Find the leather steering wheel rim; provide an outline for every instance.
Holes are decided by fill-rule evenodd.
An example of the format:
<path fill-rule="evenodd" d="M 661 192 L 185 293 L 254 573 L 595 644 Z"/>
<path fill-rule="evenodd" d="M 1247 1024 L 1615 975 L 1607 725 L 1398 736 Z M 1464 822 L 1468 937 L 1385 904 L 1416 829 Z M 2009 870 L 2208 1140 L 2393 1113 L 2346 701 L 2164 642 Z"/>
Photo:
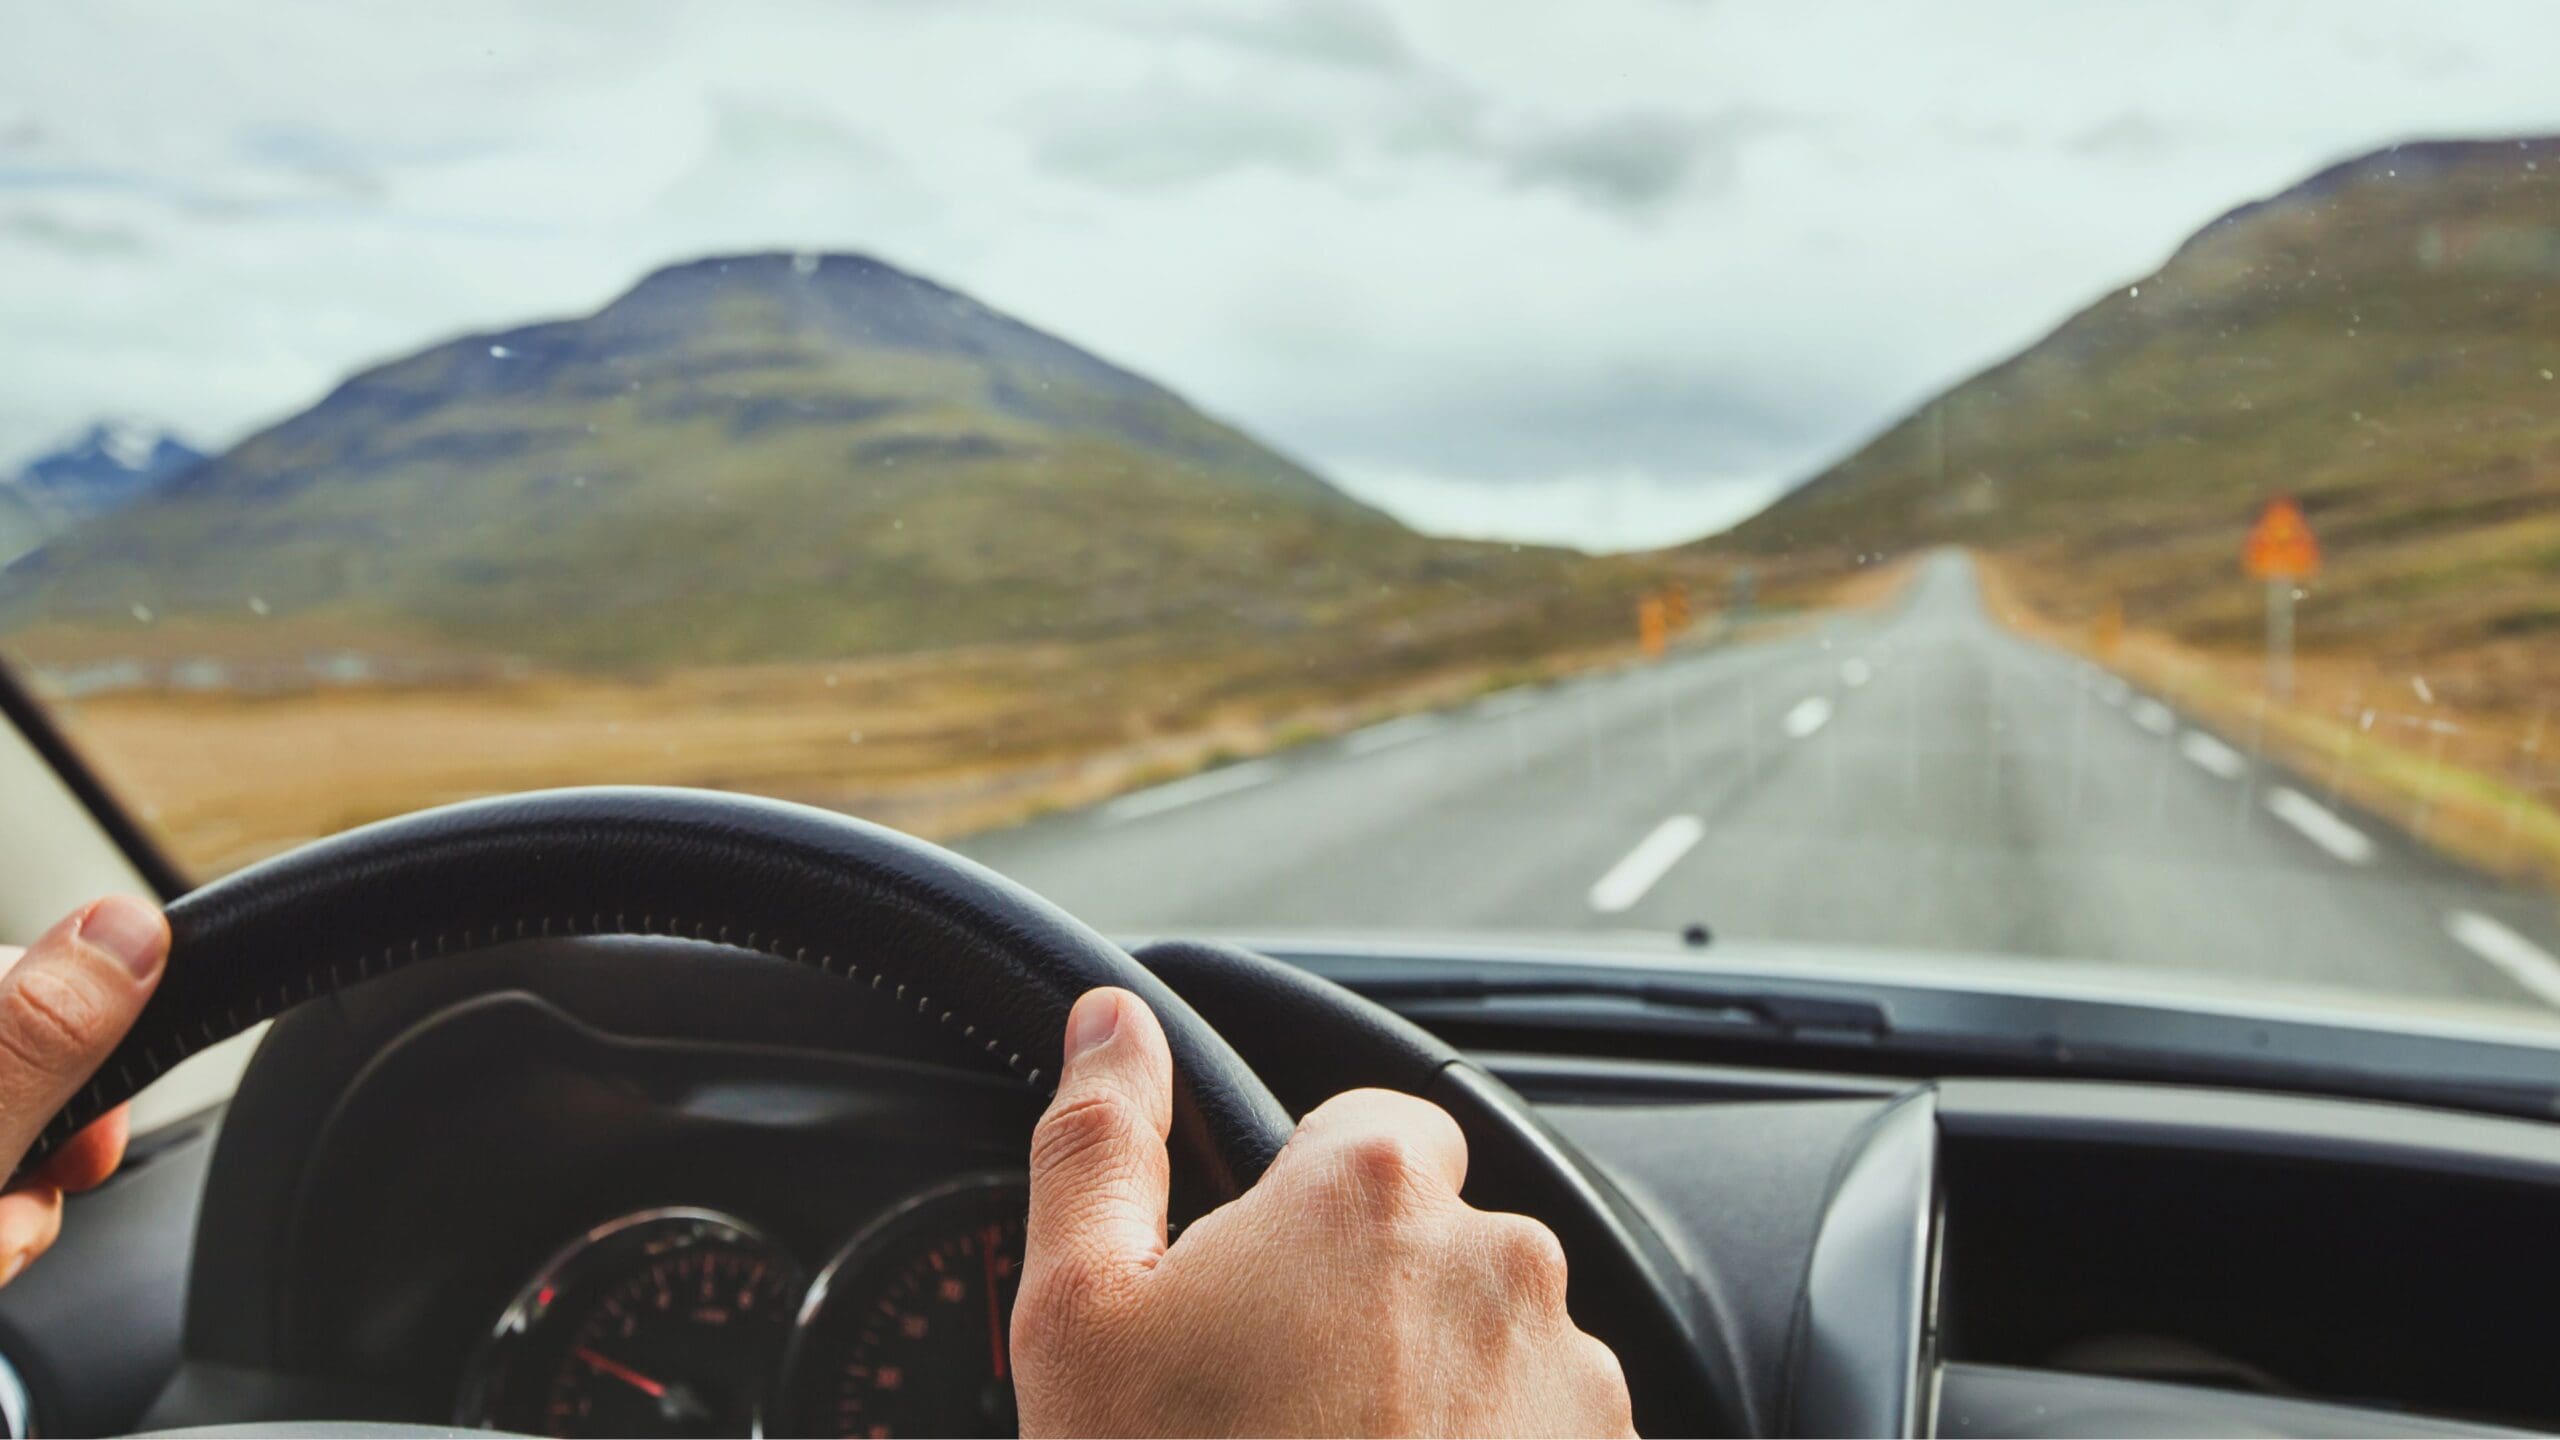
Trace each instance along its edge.
<path fill-rule="evenodd" d="M 1069 1006 L 1083 991 L 1106 984 L 1138 993 L 1160 1018 L 1175 1061 L 1174 1125 L 1169 1141 L 1177 1185 L 1202 1209 L 1224 1202 L 1256 1181 L 1290 1134 L 1291 1120 L 1249 1065 L 1187 1004 L 1121 948 L 1023 887 L 942 848 L 832 811 L 715 791 L 611 786 L 543 791 L 452 805 L 379 822 L 298 848 L 194 890 L 168 907 L 174 942 L 167 975 L 124 1041 L 41 1134 L 19 1167 L 23 1172 L 190 1055 L 307 1002 L 390 970 L 543 935 L 673 936 L 750 950 L 840 977 L 951 1036 L 955 1050 L 1053 1093 Z"/>

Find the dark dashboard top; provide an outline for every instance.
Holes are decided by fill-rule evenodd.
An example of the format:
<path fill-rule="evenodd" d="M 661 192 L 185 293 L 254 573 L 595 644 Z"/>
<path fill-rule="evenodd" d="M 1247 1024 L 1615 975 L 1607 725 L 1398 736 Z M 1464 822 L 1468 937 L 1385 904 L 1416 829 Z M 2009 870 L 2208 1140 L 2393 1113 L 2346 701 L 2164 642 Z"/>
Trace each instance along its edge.
<path fill-rule="evenodd" d="M 2560 1283 L 2533 1226 L 2560 1188 L 2560 1128 L 2509 1117 L 2293 1094 L 2113 1082 L 1889 1075 L 1769 1064 L 1762 1036 L 1710 1063 L 1657 1057 L 1684 1044 L 1675 1032 L 1639 1044 L 1581 1014 L 1542 1029 L 1533 1007 L 1406 993 L 1393 1003 L 1458 1038 L 1530 1100 L 1579 1163 L 1649 1223 L 1731 1410 L 1654 1415 L 1652 1429 L 1744 1428 L 1762 1433 L 1967 1433 L 2212 1422 L 2276 1433 L 2560 1424 L 2560 1397 L 2502 1328 L 2515 1303 Z M 489 1326 L 568 1237 L 652 1206 L 687 1206 L 745 1220 L 811 1271 L 874 1218 L 952 1178 L 1016 1166 L 1035 1106 L 1018 1088 L 961 1076 L 900 1027 L 786 967 L 685 953 L 678 942 L 586 942 L 497 952 L 350 991 L 277 1027 L 224 1120 L 156 1135 L 125 1176 L 80 1205 L 57 1259 L 0 1295 L 0 1340 L 51 1433 L 302 1416 L 445 1422 Z M 1357 984 L 1412 956 L 1311 958 Z M 2284 1335 L 2316 1335 L 2351 1368 L 2297 1352 Z M 2069 1304 L 2037 1276 L 2071 1276 Z M 1576 1315 L 1609 1304 L 1577 1290 Z"/>

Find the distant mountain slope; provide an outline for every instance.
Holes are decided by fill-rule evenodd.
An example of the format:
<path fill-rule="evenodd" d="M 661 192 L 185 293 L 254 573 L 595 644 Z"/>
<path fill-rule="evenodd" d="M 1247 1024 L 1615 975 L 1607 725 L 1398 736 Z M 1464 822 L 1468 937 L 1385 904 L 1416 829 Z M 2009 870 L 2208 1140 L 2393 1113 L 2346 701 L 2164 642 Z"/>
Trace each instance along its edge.
<path fill-rule="evenodd" d="M 663 268 L 593 315 L 449 341 L 356 375 L 315 405 L 201 466 L 154 498 L 22 560 L 0 579 L 0 622 L 77 629 L 201 617 L 294 634 L 293 624 L 391 623 L 465 645 L 581 663 L 671 663 L 829 655 L 994 641 L 1156 635 L 1271 636 L 1323 625 L 1416 586 L 1504 588 L 1565 558 L 1421 538 L 1165 389 L 950 290 L 863 256 L 758 254 Z"/>
<path fill-rule="evenodd" d="M 54 527 L 43 512 L 12 485 L 0 483 L 0 566 L 40 544 L 52 533 Z"/>
<path fill-rule="evenodd" d="M 2465 646 L 2539 642 L 2546 661 L 2560 636 L 2560 263 L 2560 139 L 2408 144 L 2348 161 L 2205 227 L 2153 275 L 2106 295 L 2022 354 L 1950 390 L 1716 543 L 1766 551 L 1891 551 L 1952 540 L 2015 551 L 2084 599 L 2121 596 L 2139 619 L 2203 641 L 2254 639 L 2261 599 L 2237 568 L 2238 537 L 2266 498 L 2286 491 L 2301 498 L 2331 562 L 2302 614 L 2303 642 L 2420 659 Z"/>
<path fill-rule="evenodd" d="M 98 421 L 61 446 L 26 463 L 15 478 L 14 487 L 37 506 L 72 521 L 118 509 L 145 497 L 201 462 L 205 456 L 170 431 L 132 421 Z"/>
<path fill-rule="evenodd" d="M 123 507 L 150 494 L 205 458 L 170 432 L 127 421 L 99 421 L 61 445 L 26 462 L 15 475 L 0 476 L 0 564 L 4 564 L 75 522 Z"/>

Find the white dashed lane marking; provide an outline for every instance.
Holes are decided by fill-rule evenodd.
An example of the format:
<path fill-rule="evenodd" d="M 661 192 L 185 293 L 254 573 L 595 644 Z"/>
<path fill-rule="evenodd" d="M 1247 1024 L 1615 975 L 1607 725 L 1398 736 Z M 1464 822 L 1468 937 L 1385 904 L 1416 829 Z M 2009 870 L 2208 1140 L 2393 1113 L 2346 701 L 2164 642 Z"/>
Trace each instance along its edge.
<path fill-rule="evenodd" d="M 1852 657 L 1841 664 L 1839 673 L 1843 684 L 1851 688 L 1863 687 L 1872 677 L 1873 671 L 1869 663 L 1861 658 Z"/>
<path fill-rule="evenodd" d="M 2246 771 L 2246 762 L 2240 754 L 2213 737 L 2200 731 L 2190 731 L 2180 741 L 2180 751 L 2190 762 L 2224 779 L 2236 779 Z"/>
<path fill-rule="evenodd" d="M 1354 755 L 1365 755 L 1418 738 L 1440 727 L 1443 722 L 1437 715 L 1422 714 L 1409 716 L 1377 724 L 1352 734 L 1344 742 L 1345 751 Z"/>
<path fill-rule="evenodd" d="M 1105 820 L 1116 822 L 1140 818 L 1255 786 L 1276 777 L 1280 768 L 1271 761 L 1253 761 L 1229 765 L 1121 797 L 1105 804 L 1099 812 Z"/>
<path fill-rule="evenodd" d="M 1620 913 L 1632 907 L 1704 836 L 1705 828 L 1698 816 L 1682 814 L 1664 820 L 1592 886 L 1587 899 L 1592 909 L 1604 913 Z"/>
<path fill-rule="evenodd" d="M 1822 696 L 1811 696 L 1801 701 L 1787 712 L 1782 721 L 1782 727 L 1788 736 L 1795 739 L 1807 738 L 1822 728 L 1832 715 L 1831 702 Z"/>
<path fill-rule="evenodd" d="M 2138 726 L 2156 735 L 2166 736 L 2176 730 L 2175 714 L 2166 706 L 2154 700 L 2144 699 L 2134 704 L 2130 716 Z"/>
<path fill-rule="evenodd" d="M 2537 944 L 2495 919 L 2472 911 L 2458 910 L 2448 913 L 2445 923 L 2450 937 L 2548 1003 L 2560 1007 L 2560 962 Z"/>
<path fill-rule="evenodd" d="M 2293 789 L 2278 787 L 2269 793 L 2265 802 L 2268 810 L 2340 861 L 2351 864 L 2368 864 L 2374 856 L 2374 844 L 2365 834 L 2310 798 Z"/>

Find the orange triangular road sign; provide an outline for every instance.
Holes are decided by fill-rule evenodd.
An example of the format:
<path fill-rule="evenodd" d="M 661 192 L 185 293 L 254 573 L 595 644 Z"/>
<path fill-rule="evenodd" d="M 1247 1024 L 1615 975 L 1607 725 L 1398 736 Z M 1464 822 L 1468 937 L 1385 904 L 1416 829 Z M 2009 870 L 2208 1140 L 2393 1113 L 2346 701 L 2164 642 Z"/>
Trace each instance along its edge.
<path fill-rule="evenodd" d="M 2300 507 L 2289 497 L 2278 497 L 2266 506 L 2248 534 L 2243 553 L 2244 572 L 2253 579 L 2298 581 L 2309 579 L 2320 570 L 2321 551 Z"/>

